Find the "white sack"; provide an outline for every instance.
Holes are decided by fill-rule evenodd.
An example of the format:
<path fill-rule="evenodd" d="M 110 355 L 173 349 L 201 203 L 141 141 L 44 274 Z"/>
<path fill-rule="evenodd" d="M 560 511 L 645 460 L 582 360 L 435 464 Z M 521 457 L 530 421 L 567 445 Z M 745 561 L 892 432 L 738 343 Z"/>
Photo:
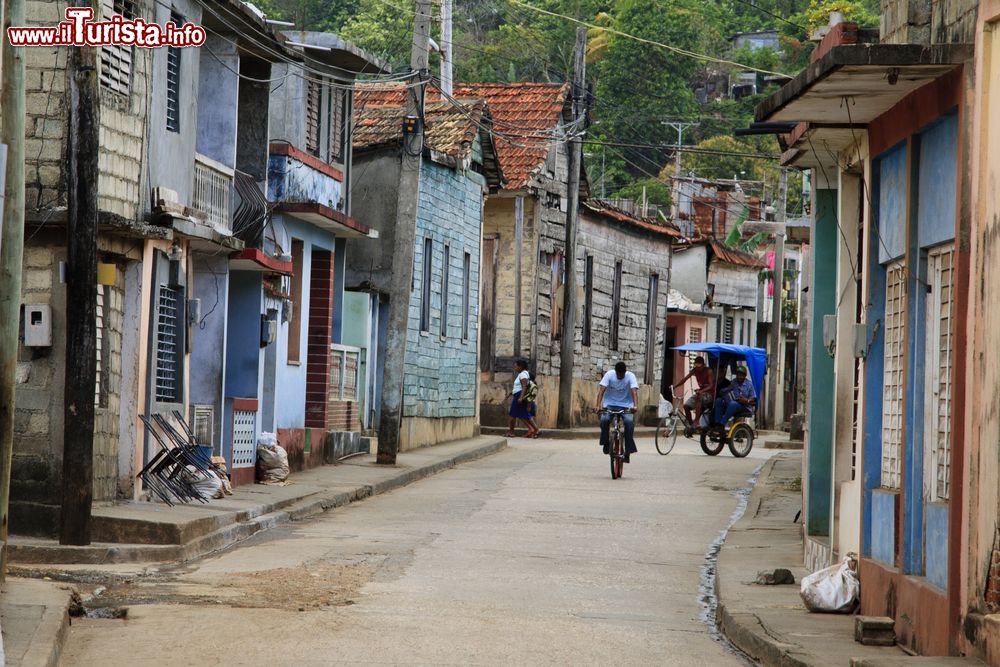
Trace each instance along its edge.
<path fill-rule="evenodd" d="M 842 563 L 824 569 L 802 578 L 800 594 L 807 608 L 811 611 L 817 612 L 850 613 L 854 608 L 860 594 L 860 583 L 853 566 L 856 562 L 854 554 L 848 554 Z"/>

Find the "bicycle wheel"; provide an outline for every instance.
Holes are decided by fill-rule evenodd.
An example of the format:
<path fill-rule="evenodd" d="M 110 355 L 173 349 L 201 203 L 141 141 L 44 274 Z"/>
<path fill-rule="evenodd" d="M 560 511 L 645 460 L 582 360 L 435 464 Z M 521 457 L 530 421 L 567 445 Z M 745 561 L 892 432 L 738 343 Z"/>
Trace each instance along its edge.
<path fill-rule="evenodd" d="M 703 431 L 700 438 L 700 444 L 704 453 L 710 456 L 715 456 L 719 454 L 725 446 L 725 436 L 720 436 L 718 441 L 709 438 L 709 436 Z"/>
<path fill-rule="evenodd" d="M 739 458 L 746 457 L 752 449 L 754 438 L 753 430 L 746 424 L 739 424 L 733 429 L 732 436 L 728 442 L 728 446 L 733 456 Z"/>
<path fill-rule="evenodd" d="M 610 457 L 611 473 L 612 479 L 617 479 L 621 477 L 623 465 L 622 442 L 620 435 L 614 434 L 612 444 L 610 451 Z"/>
<path fill-rule="evenodd" d="M 654 442 L 657 452 L 661 455 L 666 455 L 671 452 L 675 444 L 677 436 L 677 424 L 678 420 L 676 416 L 672 415 L 661 420 L 655 432 Z"/>

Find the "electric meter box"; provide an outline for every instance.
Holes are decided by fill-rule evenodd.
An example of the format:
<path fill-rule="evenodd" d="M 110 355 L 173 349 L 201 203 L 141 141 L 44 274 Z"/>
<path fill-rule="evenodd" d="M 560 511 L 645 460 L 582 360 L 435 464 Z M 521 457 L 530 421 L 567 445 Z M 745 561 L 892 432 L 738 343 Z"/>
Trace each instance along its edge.
<path fill-rule="evenodd" d="M 24 304 L 24 346 L 29 347 L 52 347 L 52 315 L 51 306 L 46 304 Z"/>

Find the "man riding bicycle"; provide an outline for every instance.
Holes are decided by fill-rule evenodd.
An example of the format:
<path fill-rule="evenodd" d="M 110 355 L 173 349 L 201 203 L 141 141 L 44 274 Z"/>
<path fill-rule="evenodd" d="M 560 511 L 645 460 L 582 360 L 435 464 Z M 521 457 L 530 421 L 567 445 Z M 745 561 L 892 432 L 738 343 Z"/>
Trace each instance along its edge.
<path fill-rule="evenodd" d="M 716 385 L 712 370 L 707 366 L 703 357 L 699 356 L 694 359 L 692 370 L 679 381 L 674 387 L 679 389 L 693 376 L 699 388 L 684 402 L 683 407 L 688 422 L 696 426 L 700 425 L 701 417 L 704 411 L 711 411 L 714 399 Z M 686 429 L 685 435 L 690 437 L 690 429 Z M 694 417 L 692 420 L 692 410 L 694 410 Z"/>
<path fill-rule="evenodd" d="M 625 463 L 629 462 L 630 454 L 637 451 L 634 439 L 634 414 L 638 404 L 638 392 L 639 384 L 635 375 L 628 370 L 625 362 L 618 362 L 613 371 L 608 371 L 600 382 L 600 388 L 597 398 L 598 410 L 625 410 L 626 414 L 622 415 L 625 428 L 625 442 L 626 448 Z M 612 415 L 602 412 L 601 417 L 601 432 L 600 441 L 604 453 L 608 454 L 610 450 L 610 426 Z"/>

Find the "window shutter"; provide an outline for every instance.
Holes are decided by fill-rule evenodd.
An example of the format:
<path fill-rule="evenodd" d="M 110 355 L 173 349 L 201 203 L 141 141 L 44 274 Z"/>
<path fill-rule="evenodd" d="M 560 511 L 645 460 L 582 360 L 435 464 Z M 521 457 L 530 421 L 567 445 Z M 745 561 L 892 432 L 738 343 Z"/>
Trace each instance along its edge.
<path fill-rule="evenodd" d="M 126 97 L 130 96 L 130 90 L 132 77 L 134 49 L 130 46 L 120 45 L 101 46 L 101 63 L 100 82 L 103 87 L 112 92 Z M 134 4 L 131 0 L 102 0 L 102 19 L 109 22 L 113 14 L 118 14 L 127 20 L 136 19 Z"/>
<path fill-rule="evenodd" d="M 181 49 L 176 47 L 169 47 L 167 53 L 166 127 L 168 131 L 179 132 L 180 128 L 179 110 L 180 102 L 180 83 Z M 184 18 L 172 12 L 170 21 L 177 25 L 183 25 Z"/>
<path fill-rule="evenodd" d="M 320 132 L 321 86 L 319 82 L 309 79 L 307 83 L 306 118 L 306 151 L 317 156 L 319 152 Z"/>

